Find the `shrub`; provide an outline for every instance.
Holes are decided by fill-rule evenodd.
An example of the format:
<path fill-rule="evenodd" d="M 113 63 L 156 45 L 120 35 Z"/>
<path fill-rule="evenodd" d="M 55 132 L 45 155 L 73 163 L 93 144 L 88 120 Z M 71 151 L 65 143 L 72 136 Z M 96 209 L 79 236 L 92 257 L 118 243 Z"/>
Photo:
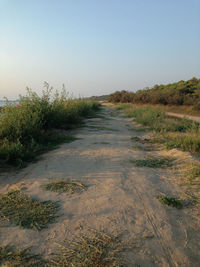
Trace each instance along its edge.
<path fill-rule="evenodd" d="M 185 81 L 180 81 L 175 83 L 164 85 L 156 85 L 150 89 L 148 88 L 141 90 L 139 90 L 135 93 L 128 91 L 122 90 L 124 91 L 118 91 L 114 93 L 109 96 L 109 101 L 115 103 L 121 102 L 122 103 L 136 103 L 151 104 L 174 105 L 194 105 L 195 109 L 199 110 L 200 96 L 200 79 L 192 78 L 191 80 Z"/>
<path fill-rule="evenodd" d="M 18 105 L 13 104 L 11 105 L 8 101 L 5 107 L 1 110 L 0 119 L 0 164 L 21 162 L 32 158 L 40 151 L 45 150 L 45 144 L 48 143 L 48 148 L 53 135 L 55 136 L 54 141 L 57 140 L 58 143 L 65 138 L 53 132 L 49 134 L 53 128 L 60 128 L 69 129 L 71 126 L 81 122 L 84 117 L 88 116 L 92 112 L 98 110 L 101 105 L 97 102 L 92 100 L 88 101 L 81 99 L 74 99 L 67 94 L 64 88 L 60 94 L 57 91 L 53 96 L 52 93 L 53 89 L 45 82 L 45 88 L 41 97 L 31 90 L 27 89 L 27 96 L 20 96 Z"/>

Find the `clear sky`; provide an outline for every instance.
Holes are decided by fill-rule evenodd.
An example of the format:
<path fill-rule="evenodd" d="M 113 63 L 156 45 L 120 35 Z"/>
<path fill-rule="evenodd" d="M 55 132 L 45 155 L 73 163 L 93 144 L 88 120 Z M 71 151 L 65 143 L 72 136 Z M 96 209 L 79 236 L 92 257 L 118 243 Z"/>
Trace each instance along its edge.
<path fill-rule="evenodd" d="M 87 96 L 107 94 L 122 89 L 135 90 L 156 84 L 174 82 L 180 80 L 186 80 L 195 76 L 200 79 L 200 0 L 0 0 L 0 100 L 4 95 L 11 99 L 16 99 L 19 94 L 25 94 L 26 85 L 39 93 L 42 89 L 44 80 L 48 82 L 54 87 L 60 89 L 64 83 L 67 89 L 75 95 Z"/>

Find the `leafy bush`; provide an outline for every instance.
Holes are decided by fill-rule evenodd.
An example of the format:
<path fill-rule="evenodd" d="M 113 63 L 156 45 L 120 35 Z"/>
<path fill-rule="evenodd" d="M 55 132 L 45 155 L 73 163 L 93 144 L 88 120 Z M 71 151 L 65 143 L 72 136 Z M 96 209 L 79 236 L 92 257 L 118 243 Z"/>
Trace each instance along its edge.
<path fill-rule="evenodd" d="M 55 133 L 51 133 L 53 128 L 58 128 L 69 129 L 71 126 L 81 122 L 81 120 L 92 112 L 99 109 L 100 105 L 98 102 L 92 100 L 88 101 L 81 99 L 74 99 L 67 94 L 64 88 L 60 94 L 57 91 L 53 96 L 52 93 L 53 89 L 45 82 L 45 89 L 41 98 L 36 93 L 29 89 L 27 89 L 27 96 L 20 96 L 19 102 L 18 106 L 14 104 L 10 105 L 8 101 L 6 106 L 1 110 L 0 119 L 0 164 L 21 162 L 25 160 L 33 158 L 38 152 L 44 150 L 45 143 L 47 143 L 49 147 L 49 142 L 53 135 L 55 136 L 54 141 L 57 140 L 59 144 L 62 138 L 63 142 L 65 138 Z"/>
<path fill-rule="evenodd" d="M 174 105 L 194 105 L 194 109 L 199 110 L 200 108 L 200 79 L 193 78 L 187 81 L 181 81 L 174 83 L 166 85 L 155 85 L 152 89 L 147 88 L 142 90 L 137 91 L 136 93 L 123 90 L 124 91 L 118 91 L 114 93 L 109 96 L 109 101 L 115 103 L 121 102 L 122 103 L 138 103 L 151 104 Z"/>

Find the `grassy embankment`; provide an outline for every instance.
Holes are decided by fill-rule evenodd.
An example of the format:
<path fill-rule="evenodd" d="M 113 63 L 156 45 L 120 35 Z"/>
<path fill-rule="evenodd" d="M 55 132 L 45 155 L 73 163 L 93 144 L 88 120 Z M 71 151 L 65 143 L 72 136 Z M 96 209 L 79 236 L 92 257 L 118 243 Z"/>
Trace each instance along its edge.
<path fill-rule="evenodd" d="M 131 104 L 118 104 L 116 108 L 121 109 L 130 117 L 133 117 L 136 122 L 148 127 L 148 128 L 156 133 L 155 137 L 154 139 L 160 142 L 164 143 L 165 147 L 169 149 L 170 148 L 177 148 L 185 151 L 189 151 L 193 153 L 200 154 L 200 127 L 198 123 L 192 122 L 186 119 L 181 119 L 169 118 L 166 114 L 162 109 L 154 108 L 147 106 L 138 108 Z"/>
<path fill-rule="evenodd" d="M 64 89 L 60 95 L 57 91 L 52 97 L 52 89 L 46 83 L 46 87 L 41 98 L 31 90 L 27 90 L 27 95 L 20 97 L 18 105 L 11 105 L 7 104 L 4 108 L 1 109 L 0 118 L 0 167 L 4 167 L 9 165 L 22 166 L 27 162 L 32 160 L 39 154 L 53 148 L 60 143 L 73 141 L 74 137 L 64 134 L 58 133 L 57 129 L 63 129 L 67 130 L 80 124 L 82 120 L 93 112 L 98 110 L 100 106 L 98 102 L 90 100 L 78 99 L 69 98 Z"/>

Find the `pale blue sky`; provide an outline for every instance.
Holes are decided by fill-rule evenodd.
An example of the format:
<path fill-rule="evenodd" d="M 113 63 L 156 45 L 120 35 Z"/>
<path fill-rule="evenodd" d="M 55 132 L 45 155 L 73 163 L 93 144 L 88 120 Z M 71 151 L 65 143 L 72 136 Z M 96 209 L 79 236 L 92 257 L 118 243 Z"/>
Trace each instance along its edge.
<path fill-rule="evenodd" d="M 121 89 L 135 90 L 156 84 L 174 82 L 182 79 L 186 80 L 195 76 L 200 79 L 200 0 L 0 0 L 0 100 L 4 95 L 11 99 L 17 98 L 18 94 L 24 94 L 26 86 L 33 88 L 37 92 L 41 91 L 44 81 L 48 81 L 54 88 L 61 88 L 63 82 L 68 90 L 76 95 L 85 96 L 107 94 Z"/>

